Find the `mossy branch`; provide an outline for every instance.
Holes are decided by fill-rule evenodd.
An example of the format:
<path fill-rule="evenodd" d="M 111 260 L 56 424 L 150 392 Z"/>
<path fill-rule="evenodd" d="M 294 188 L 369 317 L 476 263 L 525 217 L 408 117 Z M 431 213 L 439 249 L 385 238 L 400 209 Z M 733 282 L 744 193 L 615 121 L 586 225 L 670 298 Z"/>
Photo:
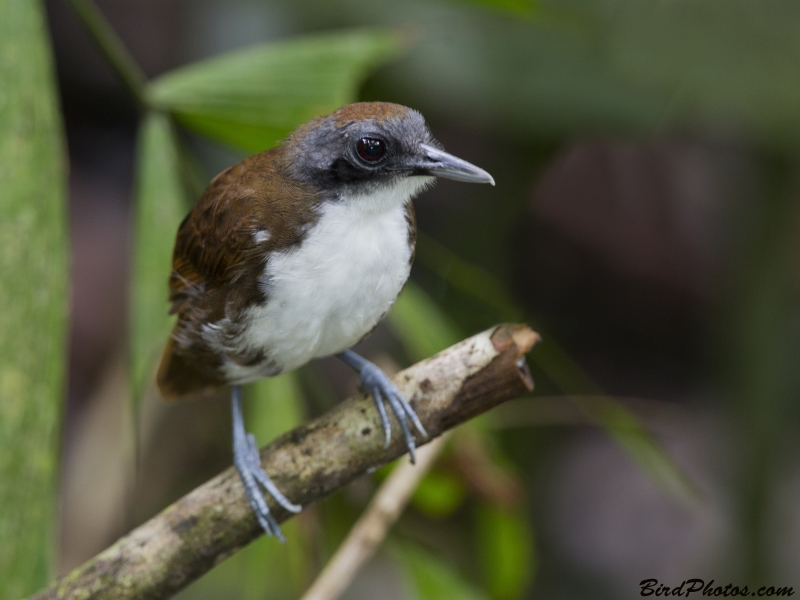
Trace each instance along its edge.
<path fill-rule="evenodd" d="M 128 599 L 166 599 L 262 534 L 244 494 L 237 472 L 230 468 L 179 500 L 68 575 L 56 581 L 33 597 L 39 599 Z M 430 436 L 427 440 L 417 439 L 422 445 L 447 430 L 507 400 L 527 393 L 534 387 L 524 357 L 540 337 L 524 325 L 500 325 L 461 342 L 397 374 L 393 380 L 410 401 Z M 384 440 L 377 412 L 370 397 L 363 396 L 346 400 L 318 418 L 287 433 L 261 449 L 262 465 L 291 501 L 306 506 L 325 497 L 372 468 L 397 458 L 406 451 L 402 436 L 395 436 L 388 450 L 383 447 Z M 271 502 L 270 506 L 279 522 L 293 516 Z"/>

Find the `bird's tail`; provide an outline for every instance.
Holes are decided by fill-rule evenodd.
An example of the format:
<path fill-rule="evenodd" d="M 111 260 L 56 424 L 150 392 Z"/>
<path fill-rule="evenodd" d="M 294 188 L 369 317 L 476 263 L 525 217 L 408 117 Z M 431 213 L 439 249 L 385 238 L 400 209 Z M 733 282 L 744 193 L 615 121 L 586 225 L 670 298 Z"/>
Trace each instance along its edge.
<path fill-rule="evenodd" d="M 175 340 L 171 336 L 165 347 L 157 371 L 156 380 L 160 393 L 166 401 L 173 401 L 214 391 L 224 386 L 225 383 L 203 371 L 197 367 L 181 353 L 177 351 Z"/>

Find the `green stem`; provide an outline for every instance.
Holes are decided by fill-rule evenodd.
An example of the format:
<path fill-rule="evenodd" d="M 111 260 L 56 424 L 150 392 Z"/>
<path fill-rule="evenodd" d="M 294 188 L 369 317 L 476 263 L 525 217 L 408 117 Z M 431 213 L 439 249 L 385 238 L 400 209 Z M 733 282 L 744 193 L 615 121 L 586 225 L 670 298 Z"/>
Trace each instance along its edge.
<path fill-rule="evenodd" d="M 738 417 L 741 429 L 739 441 L 744 488 L 741 494 L 741 519 L 748 581 L 763 581 L 771 575 L 769 560 L 772 540 L 769 528 L 772 516 L 770 506 L 783 448 L 791 437 L 790 415 L 792 410 L 794 361 L 792 354 L 791 324 L 794 312 L 792 277 L 796 266 L 795 251 L 795 235 L 798 211 L 795 199 L 796 163 L 794 157 L 771 153 L 763 157 L 766 197 L 750 204 L 748 237 L 736 260 L 738 273 L 731 296 L 736 300 L 725 329 L 733 334 L 730 345 L 735 353 L 730 356 L 734 390 L 738 399 Z"/>
<path fill-rule="evenodd" d="M 133 96 L 140 108 L 148 107 L 145 92 L 146 78 L 143 72 L 117 34 L 95 4 L 90 0 L 71 0 L 75 9 L 116 73 Z"/>

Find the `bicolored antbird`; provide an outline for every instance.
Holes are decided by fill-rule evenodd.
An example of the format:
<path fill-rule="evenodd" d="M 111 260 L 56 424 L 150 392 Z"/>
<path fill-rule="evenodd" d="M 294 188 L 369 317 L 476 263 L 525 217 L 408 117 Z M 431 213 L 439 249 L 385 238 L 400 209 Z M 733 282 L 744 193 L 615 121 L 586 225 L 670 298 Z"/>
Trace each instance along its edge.
<path fill-rule="evenodd" d="M 349 349 L 373 330 L 389 312 L 410 273 L 416 232 L 412 199 L 439 177 L 468 182 L 495 184 L 490 174 L 445 152 L 431 134 L 421 114 L 401 105 L 374 102 L 352 104 L 301 126 L 279 146 L 246 159 L 216 176 L 177 232 L 169 296 L 178 321 L 163 353 L 156 380 L 163 395 L 170 399 L 231 385 L 232 391 L 234 460 L 249 500 L 264 531 L 283 539 L 278 525 L 270 513 L 259 485 L 287 510 L 297 512 L 301 509 L 287 500 L 261 468 L 256 440 L 245 432 L 241 406 L 241 385 L 295 369 L 315 358 L 337 355 L 360 374 L 362 388 L 374 397 L 388 444 L 392 433 L 386 403 L 398 421 L 413 462 L 415 446 L 409 423 L 425 437 L 425 430 L 410 405 L 383 371 Z"/>

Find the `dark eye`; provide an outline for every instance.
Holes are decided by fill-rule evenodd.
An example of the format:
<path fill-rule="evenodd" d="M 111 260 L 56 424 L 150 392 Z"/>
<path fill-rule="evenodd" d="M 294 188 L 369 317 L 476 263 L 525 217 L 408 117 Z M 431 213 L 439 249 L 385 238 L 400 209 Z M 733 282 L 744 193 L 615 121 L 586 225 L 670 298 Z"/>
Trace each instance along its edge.
<path fill-rule="evenodd" d="M 377 162 L 382 158 L 386 151 L 385 143 L 381 140 L 373 138 L 365 138 L 360 139 L 357 144 L 357 152 L 362 159 L 368 162 Z"/>

